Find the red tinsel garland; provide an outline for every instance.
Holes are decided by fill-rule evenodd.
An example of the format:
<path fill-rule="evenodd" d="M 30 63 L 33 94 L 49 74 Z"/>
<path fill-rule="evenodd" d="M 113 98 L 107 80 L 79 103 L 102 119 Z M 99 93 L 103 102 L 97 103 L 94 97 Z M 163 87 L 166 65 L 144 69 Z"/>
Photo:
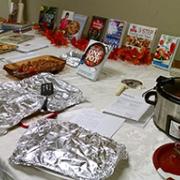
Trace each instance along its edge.
<path fill-rule="evenodd" d="M 78 40 L 74 37 L 73 39 L 72 37 L 71 43 L 73 46 L 81 50 L 81 51 L 85 51 L 86 48 L 89 42 L 90 41 L 84 38 Z"/>
<path fill-rule="evenodd" d="M 151 64 L 153 57 L 153 56 L 149 49 L 145 48 L 137 49 L 138 48 L 122 47 L 120 48 L 116 48 L 110 53 L 109 58 L 109 59 L 118 60 L 127 61 L 136 65 L 143 64 Z"/>
<path fill-rule="evenodd" d="M 149 49 L 145 48 L 138 49 L 124 46 L 124 47 L 119 48 L 115 48 L 110 54 L 108 58 L 110 59 L 117 60 L 127 61 L 136 65 L 145 64 L 151 64 L 153 57 L 153 56 Z M 76 48 L 80 49 L 81 51 L 85 51 L 86 48 L 89 42 L 90 41 L 84 38 L 77 40 L 74 36 L 70 41 L 68 37 L 67 37 L 59 30 L 50 30 L 46 28 L 46 24 L 43 28 L 43 30 L 38 24 L 34 25 L 34 29 L 35 29 L 42 33 L 42 35 L 46 36 L 51 42 L 53 44 L 56 46 L 66 46 L 70 43 Z"/>
<path fill-rule="evenodd" d="M 47 28 L 46 29 L 46 25 L 45 27 L 44 25 L 42 29 L 38 24 L 35 24 L 33 28 L 33 29 L 37 30 L 43 35 L 47 37 L 47 39 L 49 39 L 53 45 L 54 44 L 56 46 L 67 46 L 69 42 L 69 39 L 66 37 L 64 35 L 61 31 L 57 30 L 51 30 Z"/>

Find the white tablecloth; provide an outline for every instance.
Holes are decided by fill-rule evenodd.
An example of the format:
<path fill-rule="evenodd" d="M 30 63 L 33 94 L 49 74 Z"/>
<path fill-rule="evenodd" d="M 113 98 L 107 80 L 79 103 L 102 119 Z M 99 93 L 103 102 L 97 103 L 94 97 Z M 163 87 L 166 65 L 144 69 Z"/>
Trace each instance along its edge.
<path fill-rule="evenodd" d="M 77 69 L 70 67 L 66 65 L 65 69 L 59 73 L 63 79 L 70 83 L 79 87 L 83 92 L 89 102 L 90 103 L 84 103 L 69 109 L 69 110 L 87 106 L 90 104 L 98 110 L 105 108 L 111 102 L 115 99 L 115 92 L 122 79 L 127 78 L 135 78 L 143 82 L 144 88 L 151 89 L 155 84 L 156 78 L 160 75 L 169 76 L 169 72 L 158 69 L 150 65 L 148 66 L 137 66 L 124 62 L 109 60 L 106 63 L 98 81 L 94 82 L 84 78 L 76 74 Z M 112 138 L 118 142 L 125 144 L 129 155 L 129 160 L 124 162 L 120 162 L 115 170 L 114 174 L 108 180 L 160 180 L 161 178 L 157 173 L 152 162 L 152 157 L 153 153 L 159 146 L 173 141 L 170 138 L 156 128 L 152 119 L 150 122 L 144 127 L 139 126 L 131 123 L 126 122 Z M 36 169 L 29 167 L 18 166 L 12 167 L 8 162 L 8 158 L 10 157 L 16 146 L 17 141 L 25 130 L 25 129 L 19 127 L 12 130 L 4 136 L 0 137 L 0 157 L 10 169 L 17 180 L 59 180 L 59 178 Z M 15 61 L 18 59 L 22 59 L 29 56 L 33 56 L 45 54 L 49 54 L 59 56 L 68 49 L 66 48 L 57 48 L 51 45 L 50 47 L 28 54 L 13 52 L 1 55 L 0 58 L 5 58 L 11 57 L 11 61 Z M 2 70 L 3 65 L 7 63 L 5 59 L 0 61 L 0 82 L 10 80 L 10 78 L 4 70 Z M 39 37 L 42 42 L 47 42 L 47 39 Z M 33 122 L 35 118 L 28 122 Z"/>

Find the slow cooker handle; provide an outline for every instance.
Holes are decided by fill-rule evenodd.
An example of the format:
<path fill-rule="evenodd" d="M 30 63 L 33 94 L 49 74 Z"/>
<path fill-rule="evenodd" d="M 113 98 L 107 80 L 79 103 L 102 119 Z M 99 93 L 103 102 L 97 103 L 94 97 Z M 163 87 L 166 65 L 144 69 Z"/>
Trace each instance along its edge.
<path fill-rule="evenodd" d="M 145 94 L 145 99 L 146 103 L 150 104 L 155 106 L 157 102 L 157 92 L 155 91 L 150 91 Z M 153 97 L 152 96 L 156 97 L 154 99 L 154 101 L 149 99 L 151 98 L 149 97 Z"/>

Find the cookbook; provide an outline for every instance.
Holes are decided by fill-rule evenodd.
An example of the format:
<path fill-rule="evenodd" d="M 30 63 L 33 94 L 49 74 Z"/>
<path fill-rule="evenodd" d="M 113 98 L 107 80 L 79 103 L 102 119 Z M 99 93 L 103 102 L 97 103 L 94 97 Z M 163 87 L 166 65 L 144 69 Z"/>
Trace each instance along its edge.
<path fill-rule="evenodd" d="M 84 28 L 88 18 L 88 16 L 80 14 L 76 14 L 75 12 L 73 20 L 74 24 L 78 24 L 75 26 L 75 25 L 71 28 L 75 29 L 76 28 L 75 32 L 72 36 L 76 38 L 77 39 L 81 39 Z"/>
<path fill-rule="evenodd" d="M 107 19 L 103 17 L 95 16 L 93 16 L 88 30 L 88 39 L 93 39 L 99 41 L 101 41 L 101 39 L 103 35 L 104 32 Z"/>
<path fill-rule="evenodd" d="M 57 7 L 50 7 L 43 5 L 42 5 L 40 9 L 39 22 L 40 27 L 43 29 L 46 27 L 47 28 L 52 30 L 54 28 L 55 20 L 56 22 L 57 11 L 58 11 Z"/>
<path fill-rule="evenodd" d="M 104 38 L 103 42 L 107 44 L 112 46 L 114 48 L 120 47 L 122 43 L 124 34 L 126 29 L 127 23 L 126 21 L 123 21 L 115 19 L 109 19 L 108 24 L 108 25 Z"/>
<path fill-rule="evenodd" d="M 63 10 L 61 18 L 59 23 L 59 27 L 58 27 L 61 32 L 62 30 L 63 34 L 67 34 L 67 30 L 70 23 L 71 22 L 73 21 L 74 16 L 74 12 L 72 11 L 67 10 Z"/>
<path fill-rule="evenodd" d="M 166 70 L 170 70 L 171 66 L 175 56 L 179 43 L 179 37 L 172 36 L 168 35 L 162 34 L 159 40 L 158 45 L 156 49 L 152 63 L 155 66 Z"/>
<path fill-rule="evenodd" d="M 107 58 L 110 52 L 111 48 L 111 47 L 101 42 L 93 40 L 90 40 L 90 41 L 87 48 L 86 49 L 84 55 L 83 54 L 79 67 L 78 65 L 78 69 L 77 73 L 89 79 L 96 81 L 100 73 Z"/>
<path fill-rule="evenodd" d="M 134 24 L 131 23 L 129 26 L 125 41 L 124 45 L 128 47 L 140 49 L 143 48 L 151 49 L 153 45 L 154 40 L 157 30 L 157 28 L 145 26 L 144 25 Z"/>

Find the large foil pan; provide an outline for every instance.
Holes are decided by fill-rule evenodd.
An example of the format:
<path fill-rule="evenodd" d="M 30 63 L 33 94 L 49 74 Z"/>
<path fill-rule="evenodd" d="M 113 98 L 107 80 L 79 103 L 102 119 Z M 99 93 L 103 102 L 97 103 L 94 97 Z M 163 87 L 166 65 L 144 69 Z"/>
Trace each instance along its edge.
<path fill-rule="evenodd" d="M 65 110 L 66 108 L 84 101 L 83 95 L 80 89 L 66 82 L 61 80 L 56 76 L 52 74 L 48 73 L 42 73 L 20 81 L 6 82 L 0 84 L 0 135 L 4 128 L 8 129 L 16 125 L 24 118 L 40 110 L 44 103 L 46 97 L 41 94 L 41 84 L 50 82 L 53 83 L 54 89 L 54 93 L 48 97 L 47 106 L 47 111 L 52 112 Z"/>
<path fill-rule="evenodd" d="M 41 109 L 43 103 L 45 98 L 42 96 L 29 92 L 21 87 L 18 83 L 14 82 L 6 82 L 8 83 L 4 83 L 0 84 L 0 131 L 4 132 L 3 131 L 3 129 L 7 129 L 12 127 L 16 125 L 24 118 L 34 113 L 40 109 Z"/>
<path fill-rule="evenodd" d="M 52 83 L 54 88 L 54 93 L 48 97 L 47 108 L 48 111 L 53 112 L 57 111 L 61 111 L 67 108 L 76 104 L 78 104 L 84 101 L 85 99 L 81 90 L 75 86 L 72 85 L 67 82 L 60 79 L 60 76 L 58 76 L 48 73 L 42 73 L 33 76 L 29 78 L 24 79 L 18 83 L 18 84 L 29 92 L 39 95 L 41 94 L 41 85 L 45 83 Z"/>
<path fill-rule="evenodd" d="M 97 180 L 104 179 L 110 176 L 114 171 L 115 167 L 120 160 L 126 160 L 128 156 L 127 155 L 126 147 L 122 144 L 118 144 L 113 140 L 100 135 L 96 133 L 92 133 L 77 125 L 69 122 L 65 122 L 59 123 L 54 120 L 42 119 L 37 122 L 38 123 L 32 125 L 24 134 L 20 139 L 15 150 L 9 160 L 10 164 L 20 164 L 24 165 L 44 168 L 55 172 L 61 175 L 75 179 L 86 179 Z"/>

